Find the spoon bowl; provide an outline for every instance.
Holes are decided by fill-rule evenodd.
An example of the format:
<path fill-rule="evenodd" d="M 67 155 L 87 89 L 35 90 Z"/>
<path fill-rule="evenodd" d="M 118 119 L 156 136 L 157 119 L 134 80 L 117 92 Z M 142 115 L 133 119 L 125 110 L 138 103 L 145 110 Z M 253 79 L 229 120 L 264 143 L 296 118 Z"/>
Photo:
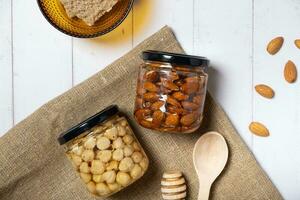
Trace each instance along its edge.
<path fill-rule="evenodd" d="M 223 170 L 227 162 L 228 158 L 228 148 L 225 140 L 223 136 L 216 132 L 208 132 L 199 138 L 194 147 L 193 154 L 193 160 L 195 169 L 198 176 L 199 182 L 199 187 L 198 200 L 207 200 L 209 197 L 209 193 L 211 186 L 213 183 Z"/>

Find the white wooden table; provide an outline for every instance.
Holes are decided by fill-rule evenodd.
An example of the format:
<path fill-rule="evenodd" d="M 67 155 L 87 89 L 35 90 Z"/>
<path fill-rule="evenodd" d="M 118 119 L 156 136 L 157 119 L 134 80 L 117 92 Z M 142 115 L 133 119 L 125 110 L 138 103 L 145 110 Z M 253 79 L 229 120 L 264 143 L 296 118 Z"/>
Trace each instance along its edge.
<path fill-rule="evenodd" d="M 0 136 L 17 123 L 23 119 L 44 103 L 84 80 L 124 54 L 146 38 L 166 24 L 172 27 L 187 53 L 205 56 L 212 60 L 213 68 L 210 73 L 209 88 L 214 97 L 220 102 L 239 132 L 262 166 L 285 198 L 291 200 L 300 200 L 300 79 L 293 85 L 287 84 L 284 80 L 282 74 L 284 63 L 291 58 L 300 67 L 300 52 L 293 44 L 294 39 L 300 38 L 300 0 L 229 0 L 225 1 L 217 0 L 137 0 L 132 11 L 122 25 L 106 36 L 95 39 L 78 39 L 69 37 L 54 29 L 43 17 L 38 8 L 35 0 L 0 0 Z M 248 124 L 253 120 L 258 120 L 267 125 L 271 133 L 271 137 L 263 138 L 253 136 L 248 129 Z M 278 35 L 283 35 L 286 39 L 282 50 L 275 56 L 268 55 L 265 50 L 266 44 L 269 40 Z M 270 85 L 277 91 L 274 100 L 265 100 L 254 92 L 253 86 L 258 83 L 265 83 Z"/>

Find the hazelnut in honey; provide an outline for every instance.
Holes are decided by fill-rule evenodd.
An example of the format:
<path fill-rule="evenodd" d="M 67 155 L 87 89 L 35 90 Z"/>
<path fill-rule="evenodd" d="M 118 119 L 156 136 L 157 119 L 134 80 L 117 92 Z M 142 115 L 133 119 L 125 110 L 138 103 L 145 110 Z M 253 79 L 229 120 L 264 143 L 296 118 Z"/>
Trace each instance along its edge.
<path fill-rule="evenodd" d="M 95 195 L 102 197 L 107 197 L 125 188 L 143 176 L 147 169 L 149 161 L 142 147 L 136 138 L 125 117 L 121 116 L 117 106 L 111 106 L 88 119 L 64 133 L 58 138 L 59 143 L 65 145 L 66 155 L 67 155 L 88 191 Z"/>

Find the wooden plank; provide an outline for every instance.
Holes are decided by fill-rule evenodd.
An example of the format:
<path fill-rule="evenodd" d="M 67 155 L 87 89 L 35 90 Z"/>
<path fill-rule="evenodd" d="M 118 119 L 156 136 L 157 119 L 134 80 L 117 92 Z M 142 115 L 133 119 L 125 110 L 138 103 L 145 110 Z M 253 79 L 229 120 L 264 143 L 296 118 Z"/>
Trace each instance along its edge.
<path fill-rule="evenodd" d="M 145 39 L 149 36 L 157 31 L 165 25 L 171 26 L 175 32 L 178 39 L 187 53 L 193 53 L 193 0 L 163 0 L 165 1 L 157 0 L 143 0 L 141 1 L 136 1 L 133 11 L 133 24 L 134 22 L 133 31 L 133 44 L 136 45 Z"/>
<path fill-rule="evenodd" d="M 0 76 L 0 130 L 0 137 L 10 128 L 11 128 L 13 124 L 12 93 L 12 54 L 11 41 L 12 43 L 11 36 L 11 2 L 7 0 L 0 0 L 0 58 L 0 67 L 1 71 Z"/>
<path fill-rule="evenodd" d="M 132 13 L 130 13 L 120 26 L 111 32 L 103 36 L 93 39 L 74 39 L 73 53 L 74 77 L 74 83 L 77 84 L 91 76 L 105 67 L 109 64 L 129 51 L 132 47 Z"/>
<path fill-rule="evenodd" d="M 270 130 L 271 136 L 267 138 L 254 137 L 254 152 L 259 161 L 270 176 L 283 195 L 285 199 L 299 199 L 300 195 L 299 185 L 300 181 L 300 172 L 299 168 L 300 164 L 300 150 L 299 146 L 300 136 L 299 132 L 300 128 L 299 104 L 300 100 L 299 90 L 300 90 L 299 80 L 294 84 L 290 85 L 283 80 L 283 68 L 287 60 L 291 59 L 297 64 L 300 71 L 300 52 L 294 45 L 294 39 L 300 38 L 299 30 L 300 22 L 300 6 L 298 1 L 290 0 L 256 0 L 254 7 L 255 24 L 254 29 L 254 57 L 255 61 L 254 66 L 254 80 L 255 84 L 264 83 L 273 87 L 276 93 L 275 98 L 271 100 L 265 100 L 255 93 L 254 104 L 254 119 L 263 122 Z M 268 42 L 274 37 L 281 35 L 285 37 L 285 44 L 279 53 L 274 56 L 270 56 L 265 50 Z"/>
<path fill-rule="evenodd" d="M 251 57 L 252 53 L 252 5 L 251 0 L 245 1 L 233 0 L 223 1 L 213 0 L 209 1 L 203 0 L 195 0 L 195 34 L 194 46 L 196 54 L 208 57 L 212 62 L 212 66 L 209 71 L 209 90 L 215 98 L 225 110 L 237 130 L 251 149 L 252 137 L 248 130 L 248 125 L 252 117 L 252 111 L 251 107 L 252 103 L 252 61 Z"/>
<path fill-rule="evenodd" d="M 39 10 L 36 0 L 25 1 L 13 0 L 13 31 L 14 67 L 15 121 L 18 122 L 23 119 L 44 103 L 68 89 L 72 86 L 72 73 L 71 38 L 66 36 L 55 29 L 46 21 Z"/>

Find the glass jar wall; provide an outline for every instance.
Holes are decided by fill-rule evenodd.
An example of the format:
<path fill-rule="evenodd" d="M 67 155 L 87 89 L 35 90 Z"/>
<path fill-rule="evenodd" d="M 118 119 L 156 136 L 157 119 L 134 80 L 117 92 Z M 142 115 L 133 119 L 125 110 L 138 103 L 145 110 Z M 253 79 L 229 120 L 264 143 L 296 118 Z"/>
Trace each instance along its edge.
<path fill-rule="evenodd" d="M 66 132 L 59 137 L 60 144 L 64 144 L 66 149 L 66 154 L 72 163 L 76 171 L 90 192 L 98 196 L 105 197 L 109 196 L 125 188 L 143 176 L 147 169 L 149 161 L 143 149 L 138 141 L 124 116 L 121 116 L 116 106 L 111 106 Z"/>
<path fill-rule="evenodd" d="M 171 132 L 188 133 L 193 132 L 200 127 L 203 116 L 203 111 L 206 94 L 208 77 L 206 70 L 209 62 L 206 58 L 200 57 L 169 53 L 165 52 L 149 51 L 143 52 L 144 63 L 140 68 L 137 85 L 135 108 L 134 114 L 137 121 L 142 127 L 164 132 Z"/>

